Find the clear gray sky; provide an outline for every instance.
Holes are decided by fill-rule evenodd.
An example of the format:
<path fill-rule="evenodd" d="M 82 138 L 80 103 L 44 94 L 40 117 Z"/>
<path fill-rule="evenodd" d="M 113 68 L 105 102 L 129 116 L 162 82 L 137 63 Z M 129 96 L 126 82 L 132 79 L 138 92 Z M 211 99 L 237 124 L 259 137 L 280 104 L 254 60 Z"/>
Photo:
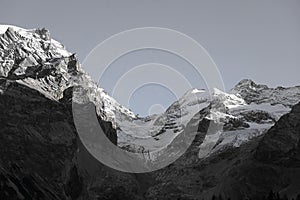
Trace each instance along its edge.
<path fill-rule="evenodd" d="M 165 27 L 185 33 L 204 46 L 218 66 L 227 90 L 232 87 L 243 78 L 250 78 L 257 82 L 273 86 L 287 86 L 300 85 L 300 0 L 253 0 L 249 1 L 237 0 L 202 1 L 198 0 L 181 1 L 175 0 L 129 0 L 65 1 L 55 0 L 51 1 L 25 0 L 27 1 L 0 0 L 0 24 L 11 24 L 26 28 L 45 27 L 50 30 L 52 37 L 64 44 L 70 52 L 76 52 L 82 62 L 89 52 L 100 42 L 112 35 L 128 29 L 149 26 Z M 166 88 L 147 85 L 139 90 L 132 96 L 130 107 L 136 112 L 146 115 L 151 105 L 160 104 L 166 108 L 175 98 Z M 120 62 L 114 66 L 114 70 L 103 79 L 101 86 L 109 92 L 111 92 L 119 68 L 123 65 L 134 65 L 138 59 L 138 64 L 150 61 L 165 62 L 171 66 L 180 63 L 172 56 L 153 51 L 132 54 L 132 59 L 123 60 L 126 64 Z M 205 87 L 202 80 L 194 78 L 192 82 L 193 87 L 201 88 Z M 186 69 L 186 65 L 182 63 L 181 67 L 188 77 L 194 73 Z M 156 95 L 145 95 L 149 92 Z"/>

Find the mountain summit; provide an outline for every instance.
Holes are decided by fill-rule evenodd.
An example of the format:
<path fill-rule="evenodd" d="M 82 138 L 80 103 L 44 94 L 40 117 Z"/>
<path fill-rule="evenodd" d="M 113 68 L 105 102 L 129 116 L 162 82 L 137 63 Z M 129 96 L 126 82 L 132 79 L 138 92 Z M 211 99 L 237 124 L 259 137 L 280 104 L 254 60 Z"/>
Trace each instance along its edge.
<path fill-rule="evenodd" d="M 240 95 L 248 104 L 255 103 L 262 103 L 281 104 L 290 107 L 294 105 L 298 102 L 300 98 L 299 94 L 300 88 L 299 86 L 284 88 L 286 87 L 269 88 L 269 87 L 265 85 L 257 84 L 251 80 L 247 79 L 244 79 L 238 83 L 231 91 L 232 93 Z"/>
<path fill-rule="evenodd" d="M 86 99 L 72 99 L 74 100 L 92 102 L 96 105 L 97 114 L 106 120 L 111 121 L 115 124 L 116 112 L 134 118 L 136 117 L 131 111 L 119 104 L 111 97 L 90 78 L 88 74 L 83 71 L 75 55 L 70 53 L 58 42 L 50 38 L 50 34 L 48 30 L 44 29 L 38 29 L 26 30 L 18 27 L 2 25 L 0 29 L 3 32 L 0 36 L 0 61 L 1 67 L 0 72 L 0 76 L 10 80 L 14 80 L 21 84 L 28 86 L 43 93 L 47 97 L 57 100 L 63 98 L 63 94 L 66 89 L 75 86 L 81 86 L 87 92 Z"/>

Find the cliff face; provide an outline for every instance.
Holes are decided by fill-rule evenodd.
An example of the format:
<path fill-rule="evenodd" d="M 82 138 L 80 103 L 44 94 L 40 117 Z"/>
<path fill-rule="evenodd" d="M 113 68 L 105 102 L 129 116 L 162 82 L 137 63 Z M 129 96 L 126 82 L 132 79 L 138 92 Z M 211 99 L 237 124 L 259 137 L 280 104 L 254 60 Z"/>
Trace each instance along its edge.
<path fill-rule="evenodd" d="M 1 126 L 0 135 L 0 199 L 93 199 L 101 196 L 101 199 L 135 199 L 139 190 L 138 185 L 133 175 L 117 172 L 108 168 L 101 164 L 91 156 L 80 142 L 74 126 L 71 109 L 71 105 L 65 101 L 58 102 L 47 98 L 41 93 L 26 86 L 17 83 L 13 81 L 1 78 L 0 83 L 1 92 L 0 97 L 0 107 L 1 111 L 0 116 Z M 112 127 L 112 123 L 104 121 L 99 118 L 99 122 L 105 131 L 110 140 L 116 144 L 116 131 Z"/>
<path fill-rule="evenodd" d="M 37 91 L 9 80 L 1 78 L 1 85 L 0 106 L 1 112 L 0 116 L 1 122 L 0 138 L 1 146 L 0 154 L 1 176 L 0 192 L 2 199 L 63 199 L 69 196 L 78 196 L 82 189 L 82 178 L 78 173 L 78 167 L 75 158 L 77 147 L 76 133 L 72 121 L 72 115 L 65 105 L 47 98 Z M 72 185 L 70 181 L 76 183 Z"/>
<path fill-rule="evenodd" d="M 300 167 L 300 104 L 298 104 L 293 107 L 291 112 L 283 117 L 277 122 L 275 126 L 272 127 L 264 137 L 260 143 L 257 150 L 256 158 L 261 161 L 269 163 L 271 162 L 289 166 L 293 164 Z"/>

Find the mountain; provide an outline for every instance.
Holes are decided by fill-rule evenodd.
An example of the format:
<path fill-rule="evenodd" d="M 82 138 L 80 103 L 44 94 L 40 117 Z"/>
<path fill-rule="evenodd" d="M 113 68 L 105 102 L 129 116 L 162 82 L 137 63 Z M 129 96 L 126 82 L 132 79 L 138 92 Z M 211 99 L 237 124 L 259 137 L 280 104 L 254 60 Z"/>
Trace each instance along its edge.
<path fill-rule="evenodd" d="M 112 98 L 89 77 L 82 69 L 76 58 L 76 55 L 70 53 L 58 42 L 50 38 L 50 33 L 45 29 L 39 29 L 27 30 L 16 27 L 2 25 L 0 29 L 3 33 L 0 38 L 0 48 L 1 62 L 0 76 L 17 82 L 39 91 L 51 99 L 58 100 L 62 98 L 65 90 L 73 86 L 81 86 L 85 90 L 87 99 L 74 99 L 74 101 L 84 102 L 92 102 L 96 105 L 97 114 L 109 121 L 115 122 L 115 112 L 134 118 L 137 117 L 130 111 L 119 104 Z"/>
<path fill-rule="evenodd" d="M 242 80 L 228 93 L 215 89 L 212 94 L 205 90 L 191 89 L 175 102 L 163 113 L 141 118 L 120 104 L 99 87 L 82 68 L 74 54 L 70 53 L 58 42 L 52 39 L 48 30 L 42 29 L 27 30 L 14 26 L 0 25 L 0 145 L 0 199 L 209 199 L 214 195 L 221 195 L 225 198 L 238 199 L 252 198 L 257 199 L 268 194 L 271 189 L 294 198 L 299 192 L 299 137 L 299 108 L 300 86 L 270 88 L 247 79 Z M 110 141 L 125 151 L 141 153 L 147 155 L 146 160 L 150 162 L 158 162 L 161 155 L 173 156 L 180 154 L 170 147 L 191 143 L 187 150 L 178 160 L 166 167 L 154 172 L 138 174 L 120 172 L 109 168 L 97 161 L 84 146 L 77 132 L 73 118 L 72 107 L 73 103 L 84 106 L 86 112 L 96 111 L 97 121 Z"/>
<path fill-rule="evenodd" d="M 93 199 L 98 198 L 119 199 L 135 199 L 139 191 L 134 176 L 120 173 L 106 167 L 97 161 L 85 148 L 79 138 L 73 121 L 71 100 L 72 87 L 82 87 L 86 92 L 88 99 L 73 99 L 81 103 L 93 102 L 97 110 L 99 123 L 112 143 L 117 144 L 117 137 L 115 128 L 115 111 L 133 118 L 135 117 L 129 110 L 123 107 L 110 97 L 90 79 L 88 75 L 83 72 L 74 54 L 68 53 L 62 45 L 49 37 L 49 33 L 46 29 L 26 30 L 15 27 L 1 26 L 0 30 L 5 30 L 0 36 L 0 102 L 1 112 L 0 117 L 1 121 L 0 140 L 1 145 L 0 156 L 0 199 Z M 133 184 L 126 185 L 130 180 Z"/>

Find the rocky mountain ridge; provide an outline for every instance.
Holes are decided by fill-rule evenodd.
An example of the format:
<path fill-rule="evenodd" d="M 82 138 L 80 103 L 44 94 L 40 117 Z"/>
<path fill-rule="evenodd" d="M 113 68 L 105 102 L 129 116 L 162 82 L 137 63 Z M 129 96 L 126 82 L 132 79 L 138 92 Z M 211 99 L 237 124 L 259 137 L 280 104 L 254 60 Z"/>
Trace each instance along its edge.
<path fill-rule="evenodd" d="M 26 85 L 34 89 L 39 91 L 48 97 L 57 100 L 63 97 L 63 92 L 68 88 L 74 86 L 80 86 L 86 93 L 85 99 L 72 99 L 75 101 L 84 102 L 93 102 L 96 106 L 97 112 L 102 118 L 115 123 L 115 113 L 117 112 L 133 118 L 137 117 L 130 111 L 119 104 L 112 98 L 90 78 L 88 74 L 83 71 L 75 55 L 70 53 L 58 42 L 50 38 L 50 34 L 48 30 L 44 29 L 40 29 L 26 30 L 18 27 L 1 25 L 2 34 L 0 36 L 0 63 L 1 67 L 0 72 L 0 77 L 4 77 L 8 79 L 17 81 L 18 83 Z"/>

